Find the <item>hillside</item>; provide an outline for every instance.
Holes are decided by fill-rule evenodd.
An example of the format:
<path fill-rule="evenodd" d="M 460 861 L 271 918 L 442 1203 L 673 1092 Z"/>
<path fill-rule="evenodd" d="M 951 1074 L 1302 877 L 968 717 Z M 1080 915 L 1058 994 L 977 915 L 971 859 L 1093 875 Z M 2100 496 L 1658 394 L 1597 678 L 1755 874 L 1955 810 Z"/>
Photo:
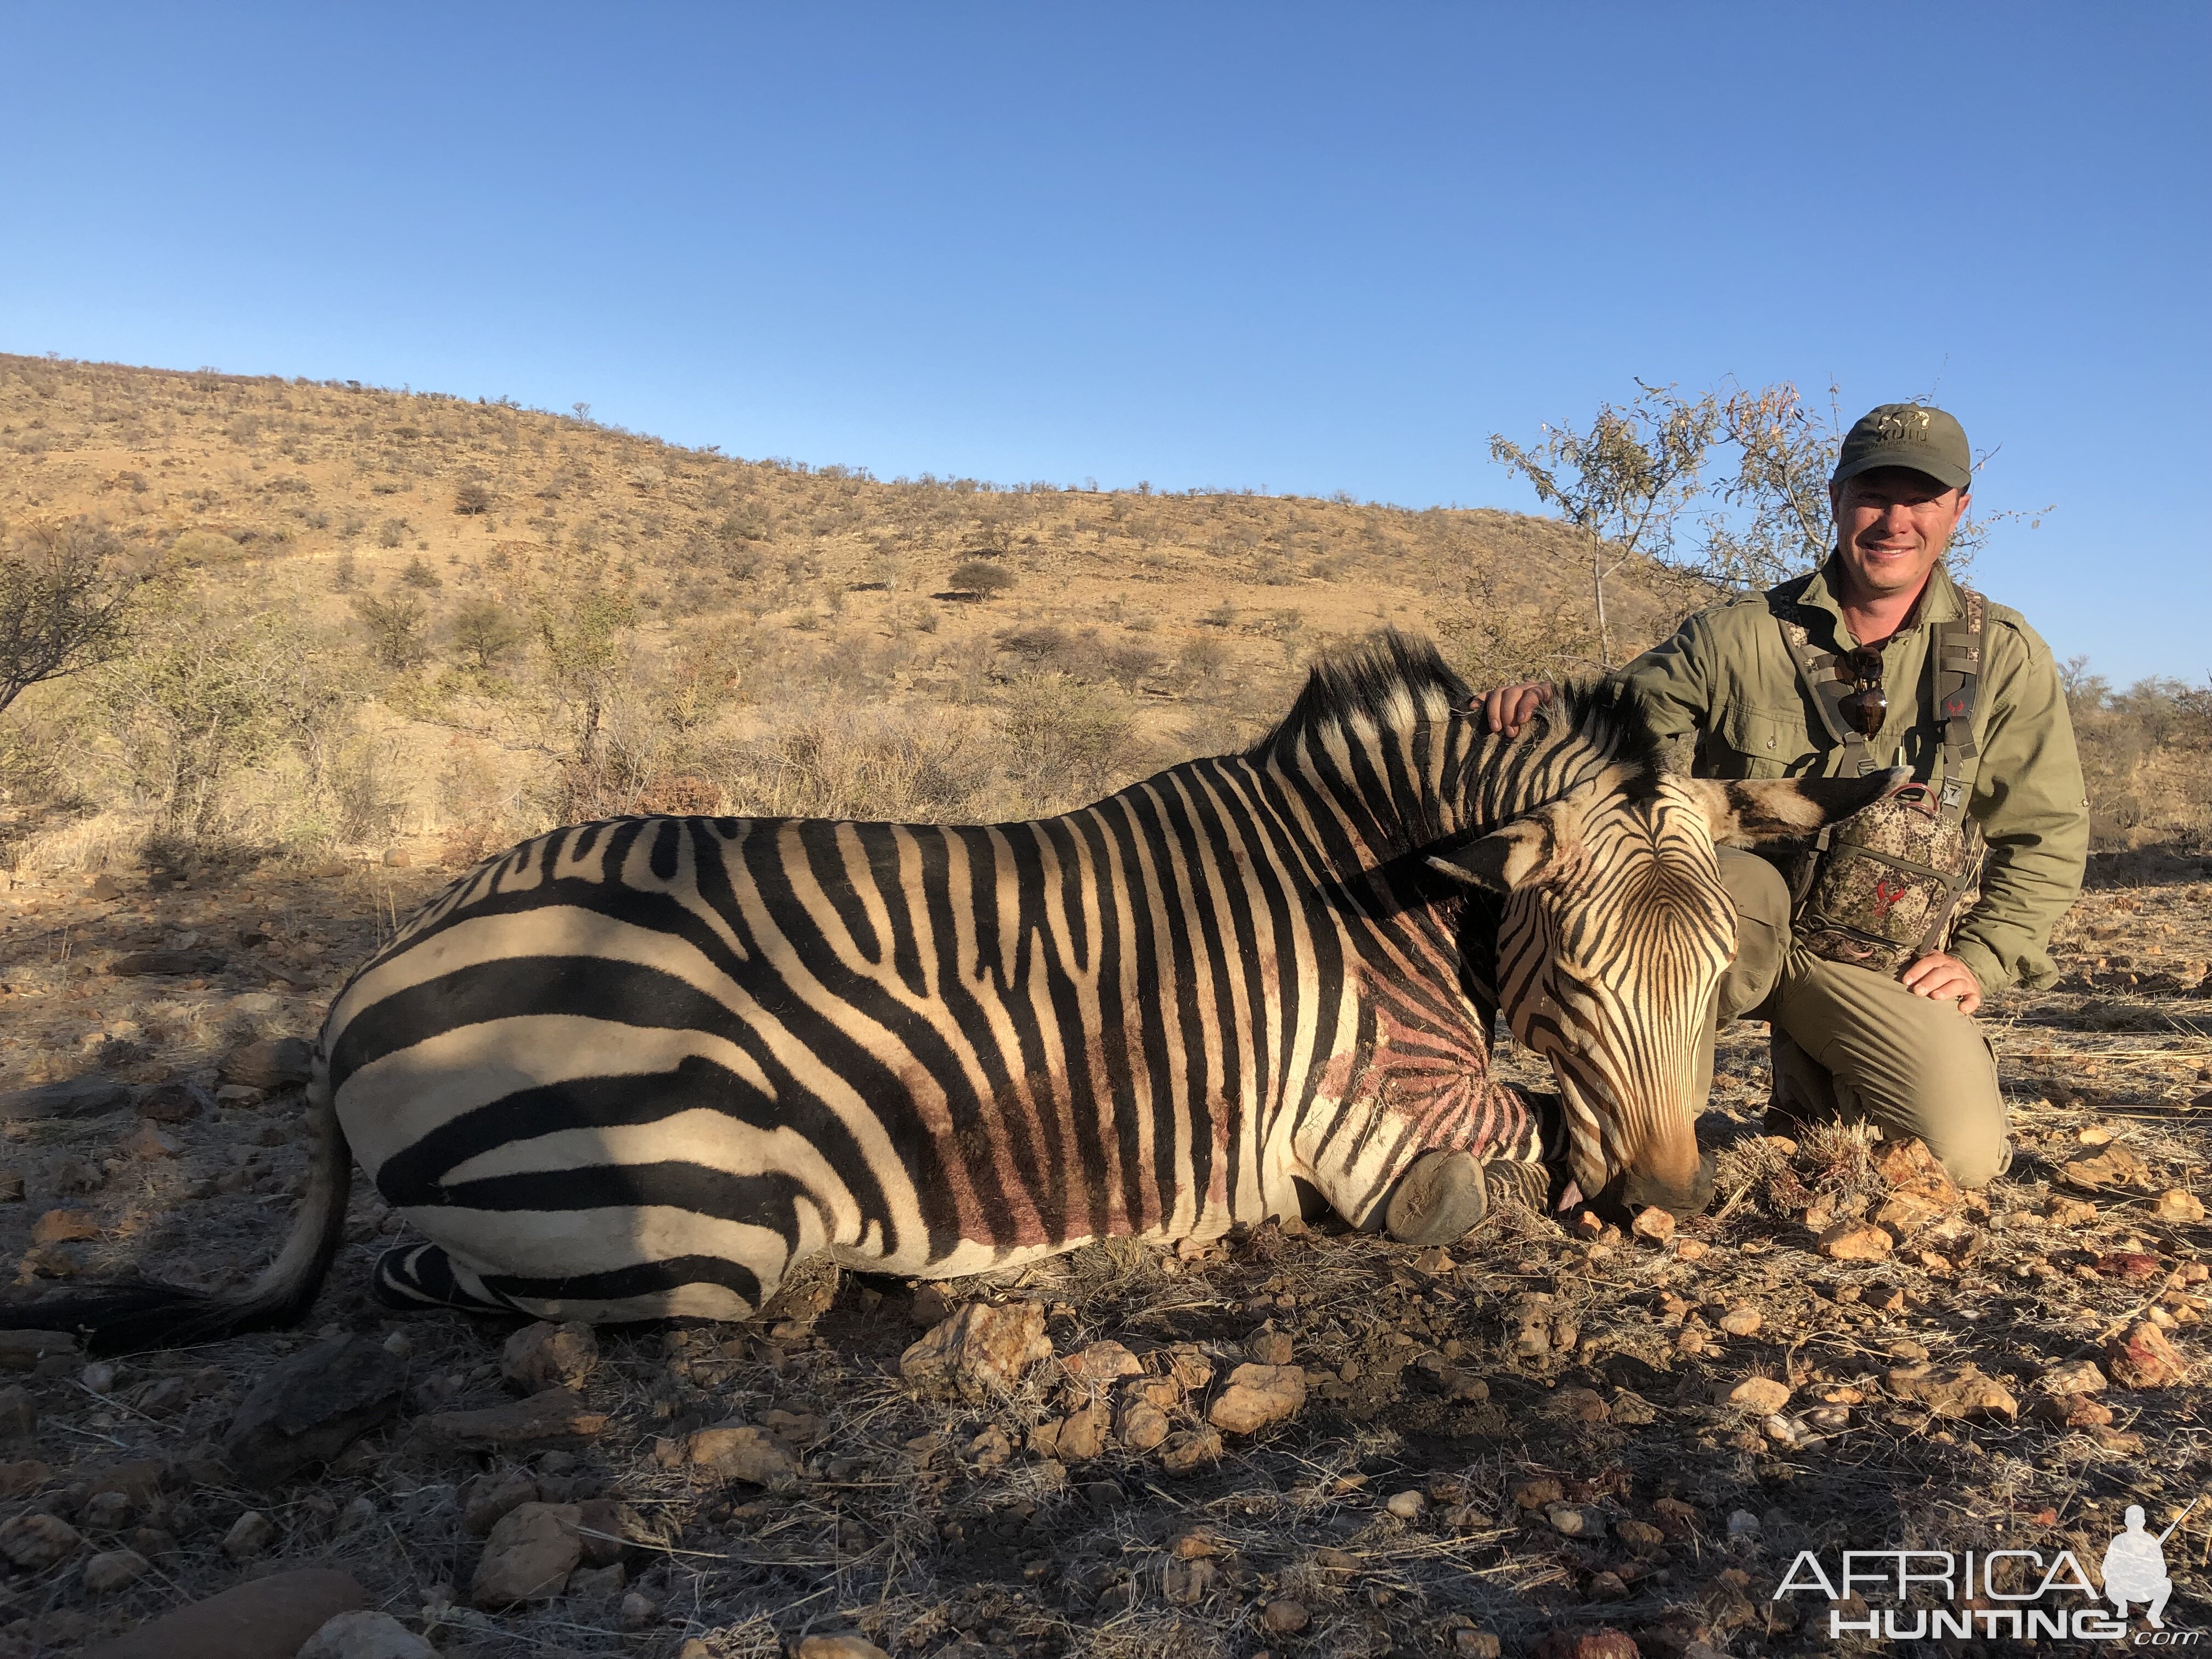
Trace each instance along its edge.
<path fill-rule="evenodd" d="M 13 779 L 17 866 L 102 868 L 164 830 L 246 848 L 459 858 L 564 816 L 653 804 L 946 817 L 1006 816 L 1067 803 L 1164 763 L 1245 741 L 1281 712 L 1310 653 L 1388 624 L 1436 635 L 1472 678 L 1576 670 L 1589 648 L 1573 541 L 1555 524 L 1492 511 L 1427 511 L 1226 492 L 1172 496 L 936 479 L 877 481 L 862 471 L 690 452 L 580 419 L 417 392 L 0 357 L 0 518 L 10 530 L 75 521 L 166 576 L 143 644 L 154 655 L 260 619 L 234 654 L 284 656 L 283 707 L 237 713 L 264 730 L 187 767 L 225 775 L 188 801 L 176 799 L 177 757 L 149 727 L 190 726 L 197 709 L 134 709 L 116 687 L 82 680 L 35 690 L 21 707 L 34 744 L 41 719 L 70 727 L 70 750 Z M 1653 570 L 1633 573 L 1613 599 L 1632 638 L 1656 637 L 1685 603 Z M 822 776 L 793 771 L 793 727 L 802 745 L 837 749 Z"/>

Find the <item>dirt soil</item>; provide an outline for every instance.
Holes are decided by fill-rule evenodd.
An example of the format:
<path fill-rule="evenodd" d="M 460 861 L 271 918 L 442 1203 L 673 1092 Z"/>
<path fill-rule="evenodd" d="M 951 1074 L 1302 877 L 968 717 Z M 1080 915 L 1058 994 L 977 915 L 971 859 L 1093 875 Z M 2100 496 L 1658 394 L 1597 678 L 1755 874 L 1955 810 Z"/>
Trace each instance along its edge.
<path fill-rule="evenodd" d="M 75 1529 L 59 1559 L 6 1565 L 0 1654 L 55 1654 L 282 1566 L 337 1565 L 446 1654 L 770 1655 L 806 1634 L 857 1632 L 896 1655 L 1441 1654 L 1530 1651 L 1548 1632 L 1623 1631 L 1650 1654 L 1833 1652 L 1822 1605 L 1769 1597 L 1800 1547 L 2070 1548 L 2093 1565 L 2132 1502 L 2159 1528 L 2210 1485 L 2200 1347 L 2208 1243 L 2203 1121 L 2212 1107 L 2212 863 L 2135 853 L 2104 860 L 2059 936 L 2063 987 L 1999 1000 L 1985 1014 L 2014 1110 L 2016 1160 L 1985 1194 L 1937 1203 L 1883 1261 L 1831 1259 L 1814 1240 L 1890 1201 L 1863 1138 L 1831 1129 L 1797 1146 L 1763 1137 L 1764 1031 L 1732 1029 L 1702 1133 L 1721 1156 L 1716 1204 L 1665 1243 L 1508 1208 L 1445 1253 L 1274 1225 L 1193 1254 L 1121 1243 L 939 1288 L 817 1273 L 757 1326 L 603 1332 L 582 1397 L 603 1426 L 526 1460 L 441 1449 L 422 1431 L 426 1413 L 511 1401 L 500 1357 L 514 1324 L 383 1310 L 368 1296 L 368 1266 L 398 1224 L 357 1181 L 340 1259 L 301 1330 L 0 1377 L 0 1522 L 45 1514 Z M 341 978 L 445 873 L 337 865 L 324 870 L 197 867 L 0 894 L 0 1091 L 71 1074 L 111 1077 L 159 1112 L 6 1122 L 0 1233 L 22 1297 L 133 1267 L 204 1287 L 239 1282 L 269 1258 L 303 1182 L 300 1096 L 222 1083 L 223 1056 L 258 1037 L 311 1036 Z M 1134 1353 L 1162 1402 L 1191 1467 L 1059 1431 L 1098 1390 L 1052 1361 L 969 1401 L 923 1397 L 900 1376 L 900 1355 L 926 1327 L 970 1300 L 1039 1302 L 1057 1357 L 1112 1339 Z M 387 1336 L 410 1378 L 398 1419 L 271 1494 L 246 1491 L 215 1455 L 245 1393 L 283 1355 L 341 1330 Z M 625 1505 L 623 1559 L 526 1608 L 471 1606 L 491 1486 L 554 1504 L 606 1497 Z M 1236 1364 L 1285 1355 L 1307 1383 L 1303 1408 L 1207 1455 L 1203 1419 Z M 2182 1375 L 2161 1384 L 2051 1395 L 2041 1380 L 2149 1322 L 2170 1335 Z M 715 1482 L 681 1461 L 686 1435 L 730 1420 L 763 1427 L 799 1463 L 784 1490 Z M 2167 1543 L 2183 1626 L 2197 1619 L 2212 1516 L 2200 1504 Z M 156 949 L 210 955 L 189 977 L 116 975 L 118 957 Z M 87 1563 L 127 1548 L 149 1565 L 127 1583 L 94 1589 Z M 1790 1390 L 1771 1411 L 1720 1398 L 1753 1376 Z"/>

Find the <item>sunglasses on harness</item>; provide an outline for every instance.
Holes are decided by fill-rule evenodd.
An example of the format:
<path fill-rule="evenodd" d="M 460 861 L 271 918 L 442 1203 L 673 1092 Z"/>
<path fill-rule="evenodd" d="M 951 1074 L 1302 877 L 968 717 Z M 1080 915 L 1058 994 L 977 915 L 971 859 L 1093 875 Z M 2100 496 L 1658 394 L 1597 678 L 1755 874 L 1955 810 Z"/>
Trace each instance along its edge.
<path fill-rule="evenodd" d="M 1852 684 L 1851 691 L 1839 700 L 1838 709 L 1862 735 L 1870 738 L 1880 732 L 1889 708 L 1882 684 L 1883 657 L 1881 647 L 1861 647 L 1842 654 L 1838 660 L 1838 668 Z"/>

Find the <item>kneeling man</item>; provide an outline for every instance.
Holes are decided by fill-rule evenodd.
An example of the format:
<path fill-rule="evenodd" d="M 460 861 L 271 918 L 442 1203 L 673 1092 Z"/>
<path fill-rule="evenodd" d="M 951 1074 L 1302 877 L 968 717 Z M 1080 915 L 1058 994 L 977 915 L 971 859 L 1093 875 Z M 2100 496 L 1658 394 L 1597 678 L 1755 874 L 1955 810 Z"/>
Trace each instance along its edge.
<path fill-rule="evenodd" d="M 1661 739 L 1687 748 L 1695 775 L 1724 779 L 1852 775 L 1901 765 L 1917 785 L 1832 833 L 1784 869 L 1735 849 L 1720 848 L 1721 874 L 1739 913 L 1738 955 L 1719 990 L 1716 1022 L 1747 1015 L 1772 1021 L 1773 1128 L 1826 1118 L 1870 1119 L 1893 1136 L 1918 1135 L 1962 1186 L 1983 1185 L 2011 1161 L 1993 1051 L 1972 1016 L 1985 995 L 2007 986 L 2051 984 L 2050 933 L 2078 894 L 2087 846 L 2087 805 L 2064 696 L 2050 649 L 2019 614 L 1955 583 L 1942 560 L 1967 506 L 1972 462 L 1960 424 L 1933 407 L 1890 404 L 1850 428 L 1829 488 L 1838 536 L 1832 556 L 1814 573 L 1704 611 L 1624 671 Z M 1527 684 L 1491 692 L 1484 701 L 1490 729 L 1517 732 L 1550 690 Z"/>

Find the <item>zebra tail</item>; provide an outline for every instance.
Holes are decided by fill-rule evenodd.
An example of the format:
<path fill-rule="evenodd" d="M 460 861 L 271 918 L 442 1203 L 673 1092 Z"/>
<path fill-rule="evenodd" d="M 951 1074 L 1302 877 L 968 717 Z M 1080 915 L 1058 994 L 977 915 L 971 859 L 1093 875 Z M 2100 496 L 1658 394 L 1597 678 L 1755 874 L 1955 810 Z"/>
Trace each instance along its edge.
<path fill-rule="evenodd" d="M 247 1331 L 289 1326 L 305 1313 L 320 1288 L 343 1236 L 351 1175 L 351 1152 L 331 1100 L 325 1059 L 319 1051 L 306 1097 L 311 1145 L 309 1184 L 291 1232 L 275 1261 L 251 1284 L 231 1292 L 211 1294 L 146 1280 L 97 1286 L 33 1304 L 0 1307 L 0 1329 L 34 1329 L 74 1333 L 89 1352 L 112 1354 L 210 1341 Z"/>

